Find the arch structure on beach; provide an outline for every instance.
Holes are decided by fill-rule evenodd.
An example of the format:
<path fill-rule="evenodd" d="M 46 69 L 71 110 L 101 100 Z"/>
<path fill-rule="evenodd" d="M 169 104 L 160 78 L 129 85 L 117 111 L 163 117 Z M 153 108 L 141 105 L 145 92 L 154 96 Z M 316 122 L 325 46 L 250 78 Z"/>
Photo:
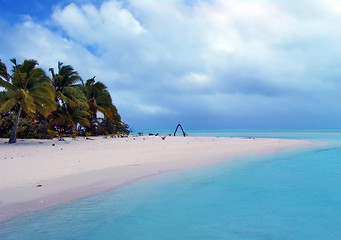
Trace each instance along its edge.
<path fill-rule="evenodd" d="M 182 126 L 180 125 L 182 124 L 178 124 L 175 130 L 174 135 L 175 137 L 176 135 L 176 133 L 179 127 L 180 127 L 184 137 L 187 135 L 184 131 Z"/>

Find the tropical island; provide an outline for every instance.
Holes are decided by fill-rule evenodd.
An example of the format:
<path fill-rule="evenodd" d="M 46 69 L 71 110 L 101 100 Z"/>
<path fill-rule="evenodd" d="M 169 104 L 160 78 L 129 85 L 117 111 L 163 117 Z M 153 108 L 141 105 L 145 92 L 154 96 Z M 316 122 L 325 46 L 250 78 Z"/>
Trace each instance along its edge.
<path fill-rule="evenodd" d="M 15 59 L 10 59 L 13 64 L 11 73 L 9 73 L 5 64 L 0 61 L 1 70 L 0 75 L 0 141 L 5 144 L 0 144 L 0 222 L 7 220 L 25 213 L 45 208 L 104 191 L 148 177 L 181 170 L 213 164 L 218 162 L 252 156 L 257 156 L 304 147 L 311 146 L 313 142 L 303 140 L 212 137 L 187 137 L 179 123 L 173 136 L 130 136 L 126 138 L 108 138 L 108 136 L 129 136 L 129 126 L 123 122 L 106 86 L 93 78 L 84 81 L 72 67 L 59 62 L 57 70 L 49 68 L 50 76 L 45 73 L 43 69 L 39 68 L 37 60 L 26 60 L 19 65 Z M 175 136 L 178 128 L 182 130 L 183 136 Z M 15 144 L 7 144 L 10 137 L 9 143 L 16 143 L 17 137 L 25 139 Z M 74 141 L 70 140 L 78 135 L 85 136 Z M 96 141 L 86 141 L 91 139 Z"/>
<path fill-rule="evenodd" d="M 122 121 L 117 109 L 113 103 L 107 87 L 101 81 L 96 81 L 95 77 L 84 81 L 74 69 L 71 65 L 65 65 L 59 61 L 57 72 L 52 68 L 49 69 L 51 76 L 49 77 L 44 70 L 38 67 L 38 61 L 34 60 L 25 60 L 20 65 L 14 57 L 11 61 L 13 64 L 10 74 L 5 64 L 0 60 L 0 87 L 4 88 L 0 93 L 0 138 L 10 138 L 8 143 L 16 143 L 16 138 L 36 138 L 43 139 L 57 137 L 61 139 L 66 136 L 75 137 L 78 135 L 88 136 L 122 134 L 129 134 L 129 126 Z"/>

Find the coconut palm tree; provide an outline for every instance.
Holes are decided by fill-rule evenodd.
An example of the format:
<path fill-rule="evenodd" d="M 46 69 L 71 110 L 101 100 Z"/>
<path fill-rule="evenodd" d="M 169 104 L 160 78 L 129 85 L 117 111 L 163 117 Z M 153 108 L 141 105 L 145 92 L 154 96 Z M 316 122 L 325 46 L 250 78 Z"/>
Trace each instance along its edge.
<path fill-rule="evenodd" d="M 71 108 L 75 108 L 85 104 L 86 102 L 86 98 L 83 93 L 79 90 L 78 86 L 83 83 L 82 79 L 74 69 L 69 65 L 65 65 L 64 66 L 62 62 L 58 62 L 58 73 L 55 74 L 53 67 L 49 69 L 52 75 L 52 83 L 55 88 L 56 92 L 56 100 L 61 106 L 65 107 L 67 106 Z"/>
<path fill-rule="evenodd" d="M 55 91 L 51 83 L 51 80 L 47 77 L 42 69 L 37 68 L 38 64 L 37 60 L 26 60 L 21 64 L 17 64 L 15 59 L 11 59 L 13 66 L 12 75 L 7 74 L 7 71 L 1 73 L 0 84 L 5 90 L 0 93 L 0 113 L 7 113 L 14 110 L 16 111 L 16 118 L 10 138 L 9 143 L 16 143 L 16 135 L 18 124 L 22 111 L 26 113 L 28 116 L 32 116 L 37 113 L 38 113 L 46 117 L 52 113 L 56 108 L 55 95 Z M 2 65 L 2 71 L 6 70 Z M 7 76 L 7 79 L 3 76 Z"/>
<path fill-rule="evenodd" d="M 107 89 L 107 88 L 103 83 L 95 81 L 95 77 L 92 78 L 87 80 L 85 84 L 81 86 L 81 90 L 85 95 L 87 99 L 88 106 L 89 106 L 88 110 L 90 114 L 88 118 L 90 122 L 90 127 L 92 132 L 94 129 L 94 125 L 97 121 L 97 113 L 100 112 L 107 118 L 112 121 L 114 114 L 118 112 L 116 108 L 113 104 L 110 94 Z"/>
<path fill-rule="evenodd" d="M 77 130 L 77 125 L 79 124 L 86 127 L 90 127 L 90 124 L 88 119 L 89 113 L 81 108 L 76 108 L 72 109 L 59 106 L 57 110 L 58 111 L 53 112 L 52 115 L 51 119 L 49 123 L 50 126 L 59 132 L 68 133 L 72 133 L 72 132 Z"/>
<path fill-rule="evenodd" d="M 78 123 L 86 127 L 90 127 L 89 122 L 87 118 L 89 114 L 87 109 L 89 108 L 85 94 L 80 89 L 83 84 L 83 82 L 81 78 L 71 65 L 64 65 L 60 62 L 58 62 L 58 73 L 55 73 L 53 68 L 49 69 L 52 75 L 52 82 L 54 87 L 56 91 L 56 101 L 59 105 L 57 110 L 52 115 L 50 122 L 50 126 L 57 128 L 59 131 L 68 132 L 76 129 Z"/>

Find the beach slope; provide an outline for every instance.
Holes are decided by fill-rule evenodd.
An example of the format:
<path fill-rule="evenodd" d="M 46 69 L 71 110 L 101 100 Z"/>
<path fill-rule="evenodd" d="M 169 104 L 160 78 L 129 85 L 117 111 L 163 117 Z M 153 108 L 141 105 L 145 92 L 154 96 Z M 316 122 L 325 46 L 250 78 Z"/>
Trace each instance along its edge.
<path fill-rule="evenodd" d="M 0 222 L 24 213 L 41 209 L 100 192 L 144 178 L 169 172 L 212 164 L 222 160 L 226 161 L 243 157 L 264 155 L 312 145 L 312 141 L 302 140 L 212 137 L 168 137 L 164 140 L 155 136 L 130 137 L 126 138 L 111 138 L 95 137 L 88 140 L 81 138 L 74 140 L 69 139 L 65 141 L 49 140 L 19 140 L 17 144 L 7 144 L 5 138 L 0 141 Z"/>

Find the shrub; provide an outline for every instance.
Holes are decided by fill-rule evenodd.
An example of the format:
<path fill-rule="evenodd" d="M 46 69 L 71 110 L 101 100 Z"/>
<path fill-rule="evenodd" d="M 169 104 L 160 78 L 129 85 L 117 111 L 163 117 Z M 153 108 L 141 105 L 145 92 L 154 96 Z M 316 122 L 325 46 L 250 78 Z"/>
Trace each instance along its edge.
<path fill-rule="evenodd" d="M 28 117 L 24 117 L 26 118 L 21 118 L 19 121 L 17 132 L 17 137 L 22 139 L 25 138 L 25 139 L 29 138 L 44 139 L 48 138 L 48 135 L 47 130 L 43 123 L 34 120 Z M 9 138 L 14 126 L 15 117 L 12 113 L 12 115 L 7 115 L 3 116 L 0 120 L 0 137 L 3 138 Z"/>

